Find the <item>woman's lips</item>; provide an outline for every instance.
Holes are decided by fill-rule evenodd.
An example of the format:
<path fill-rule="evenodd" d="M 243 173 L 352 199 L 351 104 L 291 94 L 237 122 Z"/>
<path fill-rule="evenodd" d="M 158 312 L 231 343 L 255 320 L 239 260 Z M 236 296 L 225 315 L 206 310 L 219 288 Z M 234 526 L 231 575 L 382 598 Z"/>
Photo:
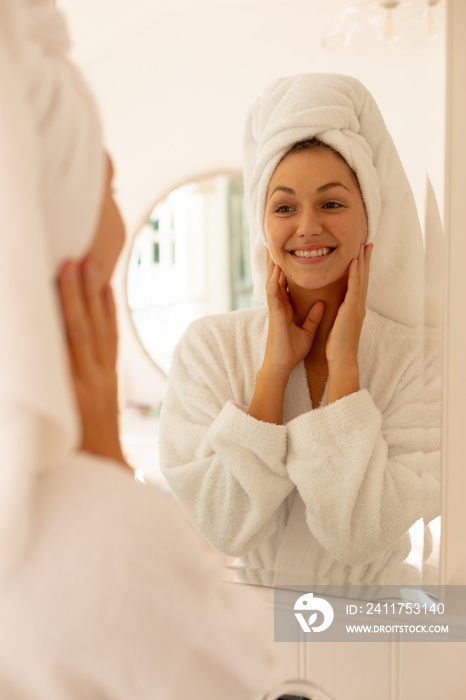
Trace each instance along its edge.
<path fill-rule="evenodd" d="M 335 249 L 327 246 L 323 246 L 319 248 L 305 249 L 298 249 L 289 251 L 290 255 L 298 262 L 302 264 L 317 264 L 325 261 L 333 251 Z"/>

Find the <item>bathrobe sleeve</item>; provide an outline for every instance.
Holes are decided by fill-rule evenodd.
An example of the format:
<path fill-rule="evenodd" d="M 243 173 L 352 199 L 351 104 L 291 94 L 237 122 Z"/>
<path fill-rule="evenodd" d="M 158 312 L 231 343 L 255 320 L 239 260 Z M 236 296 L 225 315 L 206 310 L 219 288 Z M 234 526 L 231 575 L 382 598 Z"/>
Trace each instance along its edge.
<path fill-rule="evenodd" d="M 379 379 L 373 381 L 373 397 L 365 388 L 334 403 L 299 416 L 287 424 L 288 438 L 287 469 L 305 504 L 308 527 L 323 547 L 329 551 L 338 562 L 354 565 L 369 562 L 404 535 L 413 523 L 422 517 L 427 523 L 440 513 L 440 357 L 437 340 L 426 333 L 417 354 L 406 353 L 399 367 L 400 354 L 395 355 L 386 334 L 380 336 L 389 347 L 385 354 L 385 370 L 379 370 Z M 371 358 L 372 366 L 378 363 L 383 369 L 383 359 L 375 350 L 376 356 Z"/>
<path fill-rule="evenodd" d="M 287 473 L 286 457 L 287 447 L 287 427 L 258 421 L 247 414 L 248 406 L 244 404 L 244 385 L 249 380 L 242 375 L 242 369 L 248 370 L 253 382 L 254 370 L 244 365 L 244 357 L 236 357 L 231 344 L 218 338 L 215 325 L 202 318 L 188 329 L 175 350 L 162 411 L 160 434 L 160 457 L 161 469 L 171 488 L 192 522 L 218 551 L 231 556 L 245 555 L 275 531 L 278 518 L 283 517 L 280 507 L 294 486 Z"/>

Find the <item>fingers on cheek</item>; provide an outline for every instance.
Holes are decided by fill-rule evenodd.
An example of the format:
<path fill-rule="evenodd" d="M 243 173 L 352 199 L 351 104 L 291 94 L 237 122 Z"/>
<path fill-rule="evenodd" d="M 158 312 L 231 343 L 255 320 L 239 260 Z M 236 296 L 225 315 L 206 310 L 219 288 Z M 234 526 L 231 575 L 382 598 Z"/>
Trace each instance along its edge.
<path fill-rule="evenodd" d="M 86 319 L 92 330 L 94 341 L 98 347 L 98 352 L 100 359 L 106 354 L 105 343 L 110 341 L 113 342 L 116 335 L 116 310 L 112 291 L 110 285 L 106 285 L 102 288 L 98 278 L 97 271 L 95 267 L 85 262 L 82 269 L 86 310 Z"/>
<path fill-rule="evenodd" d="M 79 266 L 76 266 L 75 273 L 71 282 L 65 285 L 67 288 L 66 301 L 63 305 L 67 334 L 74 351 L 80 362 L 84 361 L 88 363 L 92 353 L 94 327 L 100 316 L 99 309 L 97 310 L 96 295 L 88 293 L 87 282 Z"/>
<path fill-rule="evenodd" d="M 82 344 L 88 342 L 89 334 L 89 329 L 81 299 L 77 296 L 72 299 L 65 313 L 65 318 L 68 334 L 75 344 Z"/>
<path fill-rule="evenodd" d="M 267 286 L 267 296 L 269 300 L 276 298 L 280 288 L 279 279 L 276 268 L 274 268 L 272 274 L 270 275 L 269 282 Z"/>
<path fill-rule="evenodd" d="M 67 331 L 74 337 L 75 333 L 81 334 L 81 329 L 83 318 L 82 302 L 80 296 L 80 288 L 77 271 L 77 266 L 72 263 L 65 263 L 59 274 L 58 281 L 58 287 Z"/>
<path fill-rule="evenodd" d="M 87 260 L 84 260 L 81 266 L 81 276 L 86 294 L 88 296 L 96 295 L 98 290 L 97 279 L 97 271 L 95 265 L 91 262 Z"/>
<path fill-rule="evenodd" d="M 57 281 L 59 291 L 62 299 L 65 300 L 69 299 L 75 292 L 77 281 L 77 265 L 72 261 L 66 261 L 62 266 L 58 274 Z"/>
<path fill-rule="evenodd" d="M 94 265 L 85 260 L 81 268 L 81 276 L 85 301 L 92 320 L 98 326 L 102 319 L 102 311 L 103 305 L 101 295 L 102 295 L 102 291 L 98 282 L 97 271 Z"/>

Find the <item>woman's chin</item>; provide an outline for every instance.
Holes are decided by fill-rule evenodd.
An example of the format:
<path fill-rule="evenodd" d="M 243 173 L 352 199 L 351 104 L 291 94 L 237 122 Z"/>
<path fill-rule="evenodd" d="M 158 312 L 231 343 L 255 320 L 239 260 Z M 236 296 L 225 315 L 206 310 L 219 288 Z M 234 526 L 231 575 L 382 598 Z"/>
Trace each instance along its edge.
<path fill-rule="evenodd" d="M 323 275 L 293 275 L 287 276 L 287 281 L 288 287 L 291 293 L 311 293 L 321 291 L 328 293 L 333 290 L 339 297 L 343 288 L 346 293 L 347 285 L 347 271 L 343 275 L 337 276 Z"/>

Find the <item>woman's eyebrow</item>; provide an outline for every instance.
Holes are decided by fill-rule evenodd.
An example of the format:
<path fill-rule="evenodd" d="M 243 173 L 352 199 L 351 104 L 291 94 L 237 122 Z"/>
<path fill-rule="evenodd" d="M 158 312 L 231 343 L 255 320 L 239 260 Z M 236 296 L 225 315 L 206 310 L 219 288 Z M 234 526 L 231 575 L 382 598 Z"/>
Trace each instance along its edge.
<path fill-rule="evenodd" d="M 282 191 L 288 194 L 296 194 L 294 190 L 291 188 L 283 186 L 276 186 L 272 192 L 270 193 L 269 198 L 277 191 Z"/>
<path fill-rule="evenodd" d="M 350 190 L 342 182 L 336 181 L 334 182 L 327 183 L 317 188 L 316 192 L 320 193 L 332 188 L 340 186 L 347 190 L 349 192 Z M 295 195 L 296 193 L 292 188 L 284 186 L 279 185 L 274 188 L 274 190 L 270 193 L 269 198 L 272 197 L 275 192 L 280 191 L 284 192 L 288 194 Z"/>
<path fill-rule="evenodd" d="M 349 189 L 341 182 L 336 181 L 338 182 L 331 182 L 323 185 L 319 187 L 316 191 L 319 192 L 319 193 L 338 186 L 345 188 L 349 193 Z"/>

